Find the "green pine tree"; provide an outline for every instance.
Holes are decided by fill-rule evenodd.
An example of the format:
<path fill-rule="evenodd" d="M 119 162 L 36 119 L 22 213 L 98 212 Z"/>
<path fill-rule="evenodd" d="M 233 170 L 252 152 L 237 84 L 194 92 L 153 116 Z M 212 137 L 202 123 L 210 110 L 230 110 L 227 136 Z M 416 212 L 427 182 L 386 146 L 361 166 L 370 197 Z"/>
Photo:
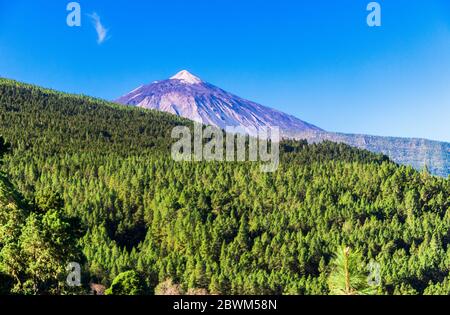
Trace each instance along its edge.
<path fill-rule="evenodd" d="M 376 293 L 376 288 L 369 285 L 368 279 L 368 275 L 365 271 L 365 264 L 362 263 L 361 254 L 357 251 L 353 251 L 348 247 L 341 247 L 338 251 L 331 264 L 332 269 L 328 279 L 329 290 L 331 295 L 370 295 Z"/>

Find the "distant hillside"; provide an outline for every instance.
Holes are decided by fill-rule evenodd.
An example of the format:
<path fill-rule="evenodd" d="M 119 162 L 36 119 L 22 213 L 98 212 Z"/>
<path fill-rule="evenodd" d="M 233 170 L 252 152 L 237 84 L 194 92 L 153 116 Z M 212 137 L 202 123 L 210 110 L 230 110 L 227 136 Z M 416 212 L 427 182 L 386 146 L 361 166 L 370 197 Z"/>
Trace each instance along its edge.
<path fill-rule="evenodd" d="M 171 138 L 171 132 L 174 126 L 193 124 L 189 120 L 162 112 L 133 108 L 128 108 L 101 100 L 79 95 L 72 95 L 0 78 L 0 132 L 16 149 L 38 151 L 50 155 L 63 152 L 67 153 L 93 151 L 101 153 L 116 152 L 131 154 L 136 151 L 149 150 L 156 152 L 163 150 L 169 151 L 172 143 Z"/>
<path fill-rule="evenodd" d="M 450 176 L 450 143 L 445 142 L 441 142 L 424 139 L 373 136 L 367 135 L 357 135 L 337 133 L 321 132 L 309 132 L 305 133 L 298 133 L 294 138 L 301 139 L 306 139 L 311 143 L 315 143 L 327 140 L 327 141 L 340 142 L 359 148 L 387 155 L 394 161 L 403 165 L 410 165 L 416 169 L 420 170 L 426 167 L 433 174 L 445 177 Z"/>

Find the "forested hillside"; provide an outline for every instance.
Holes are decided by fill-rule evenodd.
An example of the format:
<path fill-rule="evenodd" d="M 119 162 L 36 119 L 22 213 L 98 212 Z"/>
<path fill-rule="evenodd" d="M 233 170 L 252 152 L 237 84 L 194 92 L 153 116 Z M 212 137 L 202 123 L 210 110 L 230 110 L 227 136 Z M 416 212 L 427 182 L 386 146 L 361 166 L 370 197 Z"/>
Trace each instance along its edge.
<path fill-rule="evenodd" d="M 340 259 L 353 252 L 354 273 L 365 274 L 370 260 L 379 264 L 381 284 L 370 290 L 370 294 L 450 294 L 450 184 L 448 180 L 393 163 L 385 157 L 331 142 L 309 145 L 304 141 L 283 143 L 279 170 L 273 173 L 261 173 L 258 163 L 174 162 L 170 156 L 170 132 L 175 125 L 192 123 L 168 114 L 133 108 L 124 108 L 87 97 L 68 95 L 7 80 L 0 80 L 0 133 L 11 146 L 11 152 L 5 154 L 0 182 L 0 273 L 2 293 L 43 294 L 88 293 L 88 283 L 99 283 L 109 287 L 108 294 L 198 293 L 249 294 L 327 294 L 341 292 L 336 274 Z M 64 287 L 64 269 L 70 260 L 82 263 L 84 287 L 75 292 Z M 32 257 L 42 253 L 42 265 L 36 264 Z M 40 252 L 31 251 L 39 245 Z"/>

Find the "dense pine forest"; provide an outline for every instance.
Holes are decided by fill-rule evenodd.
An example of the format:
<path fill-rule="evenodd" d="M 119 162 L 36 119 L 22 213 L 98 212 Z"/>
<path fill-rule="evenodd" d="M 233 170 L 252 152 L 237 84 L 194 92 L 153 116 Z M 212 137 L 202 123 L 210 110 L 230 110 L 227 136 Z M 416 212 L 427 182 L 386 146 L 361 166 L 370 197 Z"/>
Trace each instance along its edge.
<path fill-rule="evenodd" d="M 164 113 L 120 106 L 83 96 L 65 94 L 4 79 L 0 79 L 0 266 L 0 294 L 90 294 L 92 284 L 104 286 L 107 294 L 450 294 L 450 181 L 391 162 L 387 157 L 330 142 L 309 145 L 306 141 L 284 141 L 281 145 L 280 167 L 275 173 L 262 173 L 257 162 L 174 162 L 170 155 L 172 127 L 179 125 L 192 125 L 189 121 Z M 66 286 L 68 262 L 79 262 L 82 268 L 81 287 Z M 363 283 L 374 264 L 379 267 L 379 281 L 368 287 Z M 341 280 L 342 270 L 349 273 L 352 287 L 345 287 Z"/>

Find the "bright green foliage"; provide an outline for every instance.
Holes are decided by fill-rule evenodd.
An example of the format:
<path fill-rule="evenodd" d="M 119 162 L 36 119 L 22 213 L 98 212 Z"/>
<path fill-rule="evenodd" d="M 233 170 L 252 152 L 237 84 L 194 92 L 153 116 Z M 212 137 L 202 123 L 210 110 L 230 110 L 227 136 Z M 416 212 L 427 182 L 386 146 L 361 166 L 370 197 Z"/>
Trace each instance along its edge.
<path fill-rule="evenodd" d="M 61 209 L 64 207 L 64 201 L 61 197 L 59 193 L 56 193 L 52 191 L 39 191 L 36 193 L 35 202 L 37 208 L 44 212 L 46 212 Z"/>
<path fill-rule="evenodd" d="M 74 232 L 74 227 L 71 222 L 62 214 L 60 210 L 54 210 L 43 214 L 33 213 L 29 214 L 23 222 L 19 221 L 18 226 L 19 230 L 14 238 L 4 243 L 0 251 L 0 267 L 3 273 L 10 276 L 14 281 L 14 286 L 11 290 L 12 292 L 26 294 L 53 294 L 72 291 L 64 285 L 67 274 L 66 267 L 69 262 L 82 262 L 82 256 L 79 248 L 77 244 L 77 240 L 81 235 Z"/>
<path fill-rule="evenodd" d="M 375 287 L 370 287 L 368 280 L 368 273 L 363 268 L 365 265 L 362 260 L 361 254 L 357 251 L 353 251 L 348 247 L 344 247 L 339 249 L 335 257 L 331 263 L 332 270 L 329 276 L 328 283 L 331 295 L 362 295 L 375 294 L 376 290 Z"/>
<path fill-rule="evenodd" d="M 28 205 L 4 175 L 0 172 L 0 278 L 3 282 L 0 286 L 0 293 L 45 294 L 70 292 L 64 285 L 67 264 L 72 261 L 82 262 L 82 256 L 76 240 L 81 237 L 81 233 L 76 233 L 79 229 L 74 220 L 67 218 L 60 207 L 56 207 L 50 210 Z"/>
<path fill-rule="evenodd" d="M 9 260 L 0 260 L 10 277 L 42 292 L 49 281 L 52 288 L 59 287 L 47 277 L 29 278 L 35 271 L 45 270 L 56 276 L 60 262 L 69 253 L 57 250 L 59 246 L 77 240 L 87 260 L 84 266 L 85 280 L 109 286 L 121 273 L 133 270 L 140 275 L 151 293 L 158 284 L 170 279 L 183 292 L 205 289 L 212 293 L 235 294 L 330 294 L 328 278 L 336 248 L 345 243 L 359 256 L 361 271 L 371 259 L 382 265 L 380 294 L 423 294 L 449 291 L 450 254 L 448 232 L 450 228 L 450 181 L 392 163 L 384 156 L 329 142 L 309 145 L 304 141 L 282 142 L 280 168 L 275 173 L 261 173 L 258 163 L 177 163 L 170 156 L 172 126 L 191 122 L 162 113 L 112 105 L 102 101 L 44 90 L 10 81 L 0 80 L 0 131 L 12 145 L 12 153 L 4 158 L 4 171 L 22 194 L 40 206 L 22 207 L 11 191 L 0 205 L 0 249 Z M 21 261 L 30 262 L 34 244 L 42 247 L 43 263 L 22 265 Z M 79 218 L 87 233 L 81 237 L 79 228 L 69 228 L 65 223 Z M 55 263 L 45 256 L 50 249 L 59 252 Z M 65 202 L 62 211 L 53 212 L 59 206 L 58 195 Z"/>
<path fill-rule="evenodd" d="M 141 278 L 137 275 L 135 271 L 128 271 L 120 274 L 114 279 L 110 288 L 105 291 L 105 295 L 143 295 L 145 291 L 145 286 Z"/>

